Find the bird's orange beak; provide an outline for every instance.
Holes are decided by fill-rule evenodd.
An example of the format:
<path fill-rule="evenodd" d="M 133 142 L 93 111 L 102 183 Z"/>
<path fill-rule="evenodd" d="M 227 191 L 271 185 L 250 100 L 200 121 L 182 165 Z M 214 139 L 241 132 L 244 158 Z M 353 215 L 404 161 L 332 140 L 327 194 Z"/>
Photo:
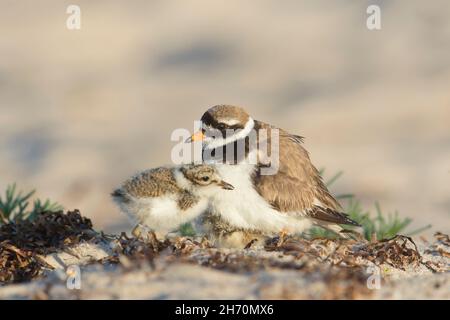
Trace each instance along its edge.
<path fill-rule="evenodd" d="M 205 137 L 204 133 L 200 130 L 198 132 L 194 133 L 191 137 L 186 140 L 186 142 L 192 142 L 199 141 L 203 141 Z"/>

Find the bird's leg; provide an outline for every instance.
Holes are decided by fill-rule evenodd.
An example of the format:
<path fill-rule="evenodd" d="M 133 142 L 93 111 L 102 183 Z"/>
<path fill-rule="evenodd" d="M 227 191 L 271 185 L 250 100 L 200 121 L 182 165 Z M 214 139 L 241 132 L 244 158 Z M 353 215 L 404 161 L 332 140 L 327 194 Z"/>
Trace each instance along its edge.
<path fill-rule="evenodd" d="M 157 252 L 158 252 L 159 248 L 159 242 L 155 232 L 153 231 L 149 231 L 147 234 L 148 243 L 152 245 L 154 251 Z"/>
<path fill-rule="evenodd" d="M 142 229 L 140 225 L 141 224 L 137 224 L 133 229 L 131 232 L 132 235 L 136 238 L 140 238 L 142 234 Z"/>
<path fill-rule="evenodd" d="M 277 243 L 277 247 L 280 247 L 285 241 L 288 234 L 288 230 L 285 228 L 283 228 L 280 233 L 279 236 L 278 242 Z"/>
<path fill-rule="evenodd" d="M 259 240 L 255 238 L 253 239 L 245 245 L 244 249 L 250 249 L 253 244 Z"/>
<path fill-rule="evenodd" d="M 134 228 L 131 233 L 135 238 L 143 241 L 146 243 L 150 244 L 154 249 L 154 251 L 158 251 L 159 246 L 159 242 L 157 237 L 154 231 L 152 230 L 148 230 L 144 225 L 144 227 L 139 224 L 134 227 Z"/>

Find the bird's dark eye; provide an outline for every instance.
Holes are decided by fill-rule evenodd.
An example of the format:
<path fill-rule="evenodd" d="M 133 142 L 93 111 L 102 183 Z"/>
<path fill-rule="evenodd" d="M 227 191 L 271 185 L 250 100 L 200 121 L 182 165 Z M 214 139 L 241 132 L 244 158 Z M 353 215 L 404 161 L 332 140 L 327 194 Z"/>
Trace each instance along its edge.
<path fill-rule="evenodd" d="M 203 176 L 201 179 L 206 182 L 210 179 L 209 178 L 208 176 Z"/>

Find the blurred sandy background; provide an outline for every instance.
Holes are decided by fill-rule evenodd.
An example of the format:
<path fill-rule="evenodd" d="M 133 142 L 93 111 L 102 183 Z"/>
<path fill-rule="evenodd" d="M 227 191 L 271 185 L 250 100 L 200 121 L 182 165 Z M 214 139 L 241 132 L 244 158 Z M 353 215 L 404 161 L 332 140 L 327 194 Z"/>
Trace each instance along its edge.
<path fill-rule="evenodd" d="M 433 230 L 450 232 L 450 2 L 446 0 L 427 2 L 419 0 L 361 1 L 166 1 L 46 1 L 0 0 L 0 191 L 15 180 L 22 189 L 36 188 L 39 196 L 56 200 L 69 209 L 78 208 L 106 231 L 120 231 L 126 222 L 110 200 L 109 193 L 118 183 L 138 170 L 170 163 L 170 135 L 173 129 L 182 127 L 190 129 L 206 108 L 215 104 L 228 103 L 244 106 L 255 117 L 306 137 L 306 145 L 317 167 L 326 167 L 328 176 L 340 170 L 346 173 L 331 189 L 336 193 L 355 193 L 371 210 L 376 199 L 388 211 L 398 210 L 402 216 L 415 218 L 413 227 L 433 223 Z M 380 4 L 382 12 L 382 31 L 369 31 L 366 27 L 366 9 L 369 4 Z M 66 9 L 69 4 L 80 5 L 82 13 L 82 28 L 78 31 L 66 30 Z"/>

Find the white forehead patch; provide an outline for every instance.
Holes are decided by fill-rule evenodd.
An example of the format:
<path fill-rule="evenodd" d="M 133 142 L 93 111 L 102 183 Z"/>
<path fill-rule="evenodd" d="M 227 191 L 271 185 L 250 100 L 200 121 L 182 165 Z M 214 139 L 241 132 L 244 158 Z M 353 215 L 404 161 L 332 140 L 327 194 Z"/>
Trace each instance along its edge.
<path fill-rule="evenodd" d="M 229 126 L 231 126 L 236 125 L 240 123 L 240 121 L 236 119 L 217 119 L 218 122 L 221 123 L 225 124 Z"/>

